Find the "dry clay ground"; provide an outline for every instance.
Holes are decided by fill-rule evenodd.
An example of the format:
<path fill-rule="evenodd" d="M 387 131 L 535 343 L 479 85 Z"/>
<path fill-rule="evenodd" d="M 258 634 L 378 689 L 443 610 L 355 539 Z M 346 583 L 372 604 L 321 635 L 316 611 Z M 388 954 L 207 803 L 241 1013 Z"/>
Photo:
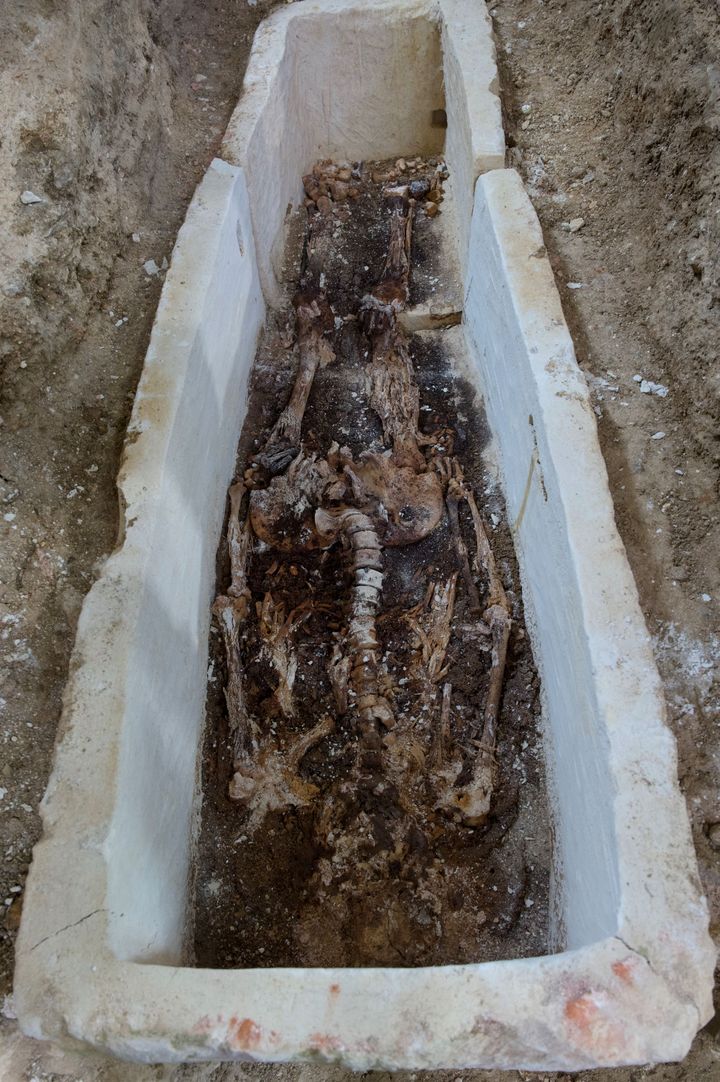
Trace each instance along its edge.
<path fill-rule="evenodd" d="M 0 899 L 14 899 L 2 918 L 1 992 L 10 993 L 13 943 L 28 862 L 40 827 L 37 809 L 47 776 L 78 608 L 116 534 L 115 480 L 123 435 L 162 280 L 143 271 L 143 261 L 168 257 L 188 199 L 211 157 L 238 92 L 254 26 L 271 5 L 263 0 L 91 0 L 71 6 L 56 0 L 13 0 L 0 13 L 0 351 L 3 367 L 0 434 L 2 698 L 0 789 Z M 491 7 L 499 43 L 511 163 L 521 170 L 540 216 L 581 365 L 591 382 L 619 525 L 635 573 L 663 678 L 714 932 L 720 930 L 720 783 L 717 674 L 720 587 L 717 489 L 720 314 L 720 17 L 715 0 L 501 0 Z M 19 1037 L 8 998 L 1 1032 L 0 1077 L 9 1082 L 128 1082 L 262 1079 L 334 1082 L 348 1075 L 338 1068 L 226 1066 L 195 1068 L 134 1067 L 65 1055 Z M 604 1072 L 608 1081 L 719 1079 L 718 1033 L 712 1024 L 698 1037 L 685 1064 Z M 437 1072 L 432 1078 L 522 1079 L 523 1072 Z M 669 388 L 666 396 L 644 392 L 636 376 Z M 45 201 L 25 206 L 19 197 L 27 188 Z"/>

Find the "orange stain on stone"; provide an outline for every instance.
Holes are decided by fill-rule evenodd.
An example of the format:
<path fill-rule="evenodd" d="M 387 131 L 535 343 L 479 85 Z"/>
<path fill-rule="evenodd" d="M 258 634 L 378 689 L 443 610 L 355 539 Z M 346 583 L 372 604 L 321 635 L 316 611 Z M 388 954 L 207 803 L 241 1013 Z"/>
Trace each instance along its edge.
<path fill-rule="evenodd" d="M 626 961 L 618 961 L 612 964 L 613 973 L 625 984 L 632 984 L 634 980 L 633 972 L 635 967 L 634 961 L 630 960 Z"/>
<path fill-rule="evenodd" d="M 617 1058 L 624 1055 L 627 1042 L 624 1026 L 618 1019 L 612 1017 L 612 1012 L 608 1012 L 607 1005 L 602 1006 L 591 993 L 584 993 L 567 1001 L 564 1010 L 565 1017 L 573 1028 L 573 1041 L 586 1050 L 595 1054 L 601 1051 L 604 1056 L 613 1056 Z"/>
<path fill-rule="evenodd" d="M 330 985 L 329 991 L 331 995 L 335 996 L 339 995 L 341 989 L 339 984 L 334 983 Z"/>
<path fill-rule="evenodd" d="M 582 1029 L 587 1029 L 592 1023 L 598 1013 L 598 1009 L 590 995 L 584 994 L 572 1000 L 567 1001 L 564 1012 L 567 1019 Z"/>
<path fill-rule="evenodd" d="M 333 1052 L 343 1049 L 343 1043 L 339 1038 L 328 1035 L 317 1033 L 313 1033 L 310 1038 L 312 1051 Z"/>
<path fill-rule="evenodd" d="M 228 1039 L 232 1049 L 245 1051 L 257 1049 L 262 1037 L 262 1030 L 252 1019 L 246 1018 L 239 1020 L 235 1015 L 229 1020 L 228 1033 Z"/>

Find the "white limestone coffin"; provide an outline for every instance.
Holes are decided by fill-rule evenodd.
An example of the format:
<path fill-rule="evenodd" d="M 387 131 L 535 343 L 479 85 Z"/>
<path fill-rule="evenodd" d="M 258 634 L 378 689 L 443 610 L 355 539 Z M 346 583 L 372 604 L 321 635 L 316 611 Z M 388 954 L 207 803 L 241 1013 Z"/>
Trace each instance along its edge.
<path fill-rule="evenodd" d="M 35 850 L 17 948 L 16 1005 L 22 1028 L 35 1037 L 89 1045 L 122 1057 L 150 1062 L 231 1059 L 338 1061 L 354 1068 L 494 1067 L 565 1070 L 682 1058 L 696 1030 L 708 1019 L 714 958 L 660 685 L 631 574 L 616 528 L 594 418 L 543 246 L 540 227 L 517 174 L 505 168 L 493 44 L 484 5 L 456 0 L 304 0 L 273 15 L 258 31 L 242 95 L 221 152 L 196 192 L 172 255 L 133 412 L 120 477 L 122 536 L 82 608 L 51 784 L 43 804 L 45 835 Z M 545 742 L 555 843 L 552 944 L 544 957 L 457 966 L 410 969 L 280 969 L 217 971 L 192 969 L 185 953 L 214 560 L 245 402 L 245 388 L 267 302 L 275 299 L 287 208 L 301 198 L 300 178 L 319 157 L 366 159 L 442 151 L 450 167 L 468 349 L 499 449 L 506 499 L 522 574 L 524 600 L 543 686 Z"/>

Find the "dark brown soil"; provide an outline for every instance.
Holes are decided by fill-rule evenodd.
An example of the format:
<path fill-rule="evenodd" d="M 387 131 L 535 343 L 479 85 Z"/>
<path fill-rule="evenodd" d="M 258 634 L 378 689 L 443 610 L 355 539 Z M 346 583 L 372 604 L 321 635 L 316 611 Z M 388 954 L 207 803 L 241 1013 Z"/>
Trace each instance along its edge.
<path fill-rule="evenodd" d="M 405 615 L 423 603 L 429 585 L 447 582 L 459 569 L 447 516 L 423 541 L 385 550 L 384 607 L 379 619 L 386 683 L 390 687 L 395 719 L 391 739 L 411 749 L 399 784 L 360 786 L 354 772 L 359 739 L 352 711 L 336 719 L 335 729 L 300 762 L 300 777 L 318 789 L 308 805 L 273 811 L 258 825 L 248 810 L 227 797 L 234 760 L 222 690 L 225 666 L 219 634 L 211 636 L 213 664 L 203 765 L 203 806 L 196 875 L 195 960 L 201 966 L 364 965 L 426 965 L 467 962 L 546 952 L 549 839 L 538 731 L 538 681 L 524 628 L 516 564 L 500 498 L 483 457 L 488 435 L 480 400 L 455 364 L 460 332 L 433 331 L 413 336 L 410 347 L 421 396 L 422 434 L 454 431 L 454 451 L 487 518 L 494 523 L 493 544 L 513 605 L 513 629 L 499 729 L 499 779 L 490 821 L 475 830 L 436 808 L 438 794 L 431 753 L 440 705 L 439 690 L 425 701 L 417 671 L 417 645 Z M 355 317 L 362 297 L 378 279 L 383 264 L 388 228 L 379 185 L 365 179 L 359 199 L 335 208 L 330 219 L 311 212 L 305 232 L 302 280 L 324 273 L 328 298 L 337 317 L 332 343 L 337 360 L 317 373 L 303 426 L 304 447 L 325 455 L 333 440 L 349 446 L 354 455 L 382 448 L 382 427 L 368 400 L 365 377 L 369 344 Z M 310 598 L 313 606 L 294 639 L 297 662 L 294 717 L 284 718 L 274 693 L 279 679 L 268 658 L 253 605 L 240 644 L 247 713 L 258 721 L 263 741 L 283 748 L 325 715 L 337 714 L 327 670 L 332 650 L 346 622 L 349 579 L 340 549 L 286 552 L 256 541 L 247 576 L 257 606 L 268 593 L 289 612 Z M 471 778 L 491 665 L 466 594 L 459 583 L 445 679 L 452 684 L 451 741 L 464 757 L 459 783 Z M 253 376 L 237 471 L 241 478 L 254 448 L 262 444 L 289 395 L 297 361 L 284 336 L 269 330 L 260 348 Z M 443 275 L 437 239 L 444 220 L 416 217 L 411 301 L 423 299 Z M 339 865 L 337 832 L 352 835 L 359 862 L 349 869 Z M 468 551 L 476 549 L 470 516 L 460 515 Z M 219 588 L 226 589 L 228 569 L 222 543 Z M 335 834 L 322 825 L 329 815 Z"/>

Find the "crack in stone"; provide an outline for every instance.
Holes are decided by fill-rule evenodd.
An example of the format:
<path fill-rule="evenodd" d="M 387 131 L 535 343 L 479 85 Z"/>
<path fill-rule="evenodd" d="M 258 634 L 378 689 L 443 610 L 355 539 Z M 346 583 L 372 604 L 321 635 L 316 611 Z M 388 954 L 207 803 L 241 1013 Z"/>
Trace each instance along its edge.
<path fill-rule="evenodd" d="M 29 953 L 33 952 L 39 946 L 65 931 L 75 927 L 82 923 L 97 913 L 108 911 L 104 908 L 97 908 L 79 919 L 66 925 L 54 932 L 44 937 L 31 947 Z"/>
<path fill-rule="evenodd" d="M 658 973 L 650 959 L 641 951 L 635 948 L 619 935 L 613 936 L 628 950 L 635 955 L 641 958 L 648 966 L 653 974 L 658 978 L 663 979 L 659 973 Z"/>
<path fill-rule="evenodd" d="M 617 934 L 613 937 L 618 941 L 630 952 L 643 960 L 647 965 L 653 974 L 667 986 L 675 997 L 680 1001 L 690 1006 L 693 1010 L 697 1019 L 697 1028 L 700 1028 L 702 1021 L 700 1009 L 696 1003 L 689 994 L 682 992 L 663 975 L 657 970 L 648 956 L 631 945 L 619 935 Z"/>

